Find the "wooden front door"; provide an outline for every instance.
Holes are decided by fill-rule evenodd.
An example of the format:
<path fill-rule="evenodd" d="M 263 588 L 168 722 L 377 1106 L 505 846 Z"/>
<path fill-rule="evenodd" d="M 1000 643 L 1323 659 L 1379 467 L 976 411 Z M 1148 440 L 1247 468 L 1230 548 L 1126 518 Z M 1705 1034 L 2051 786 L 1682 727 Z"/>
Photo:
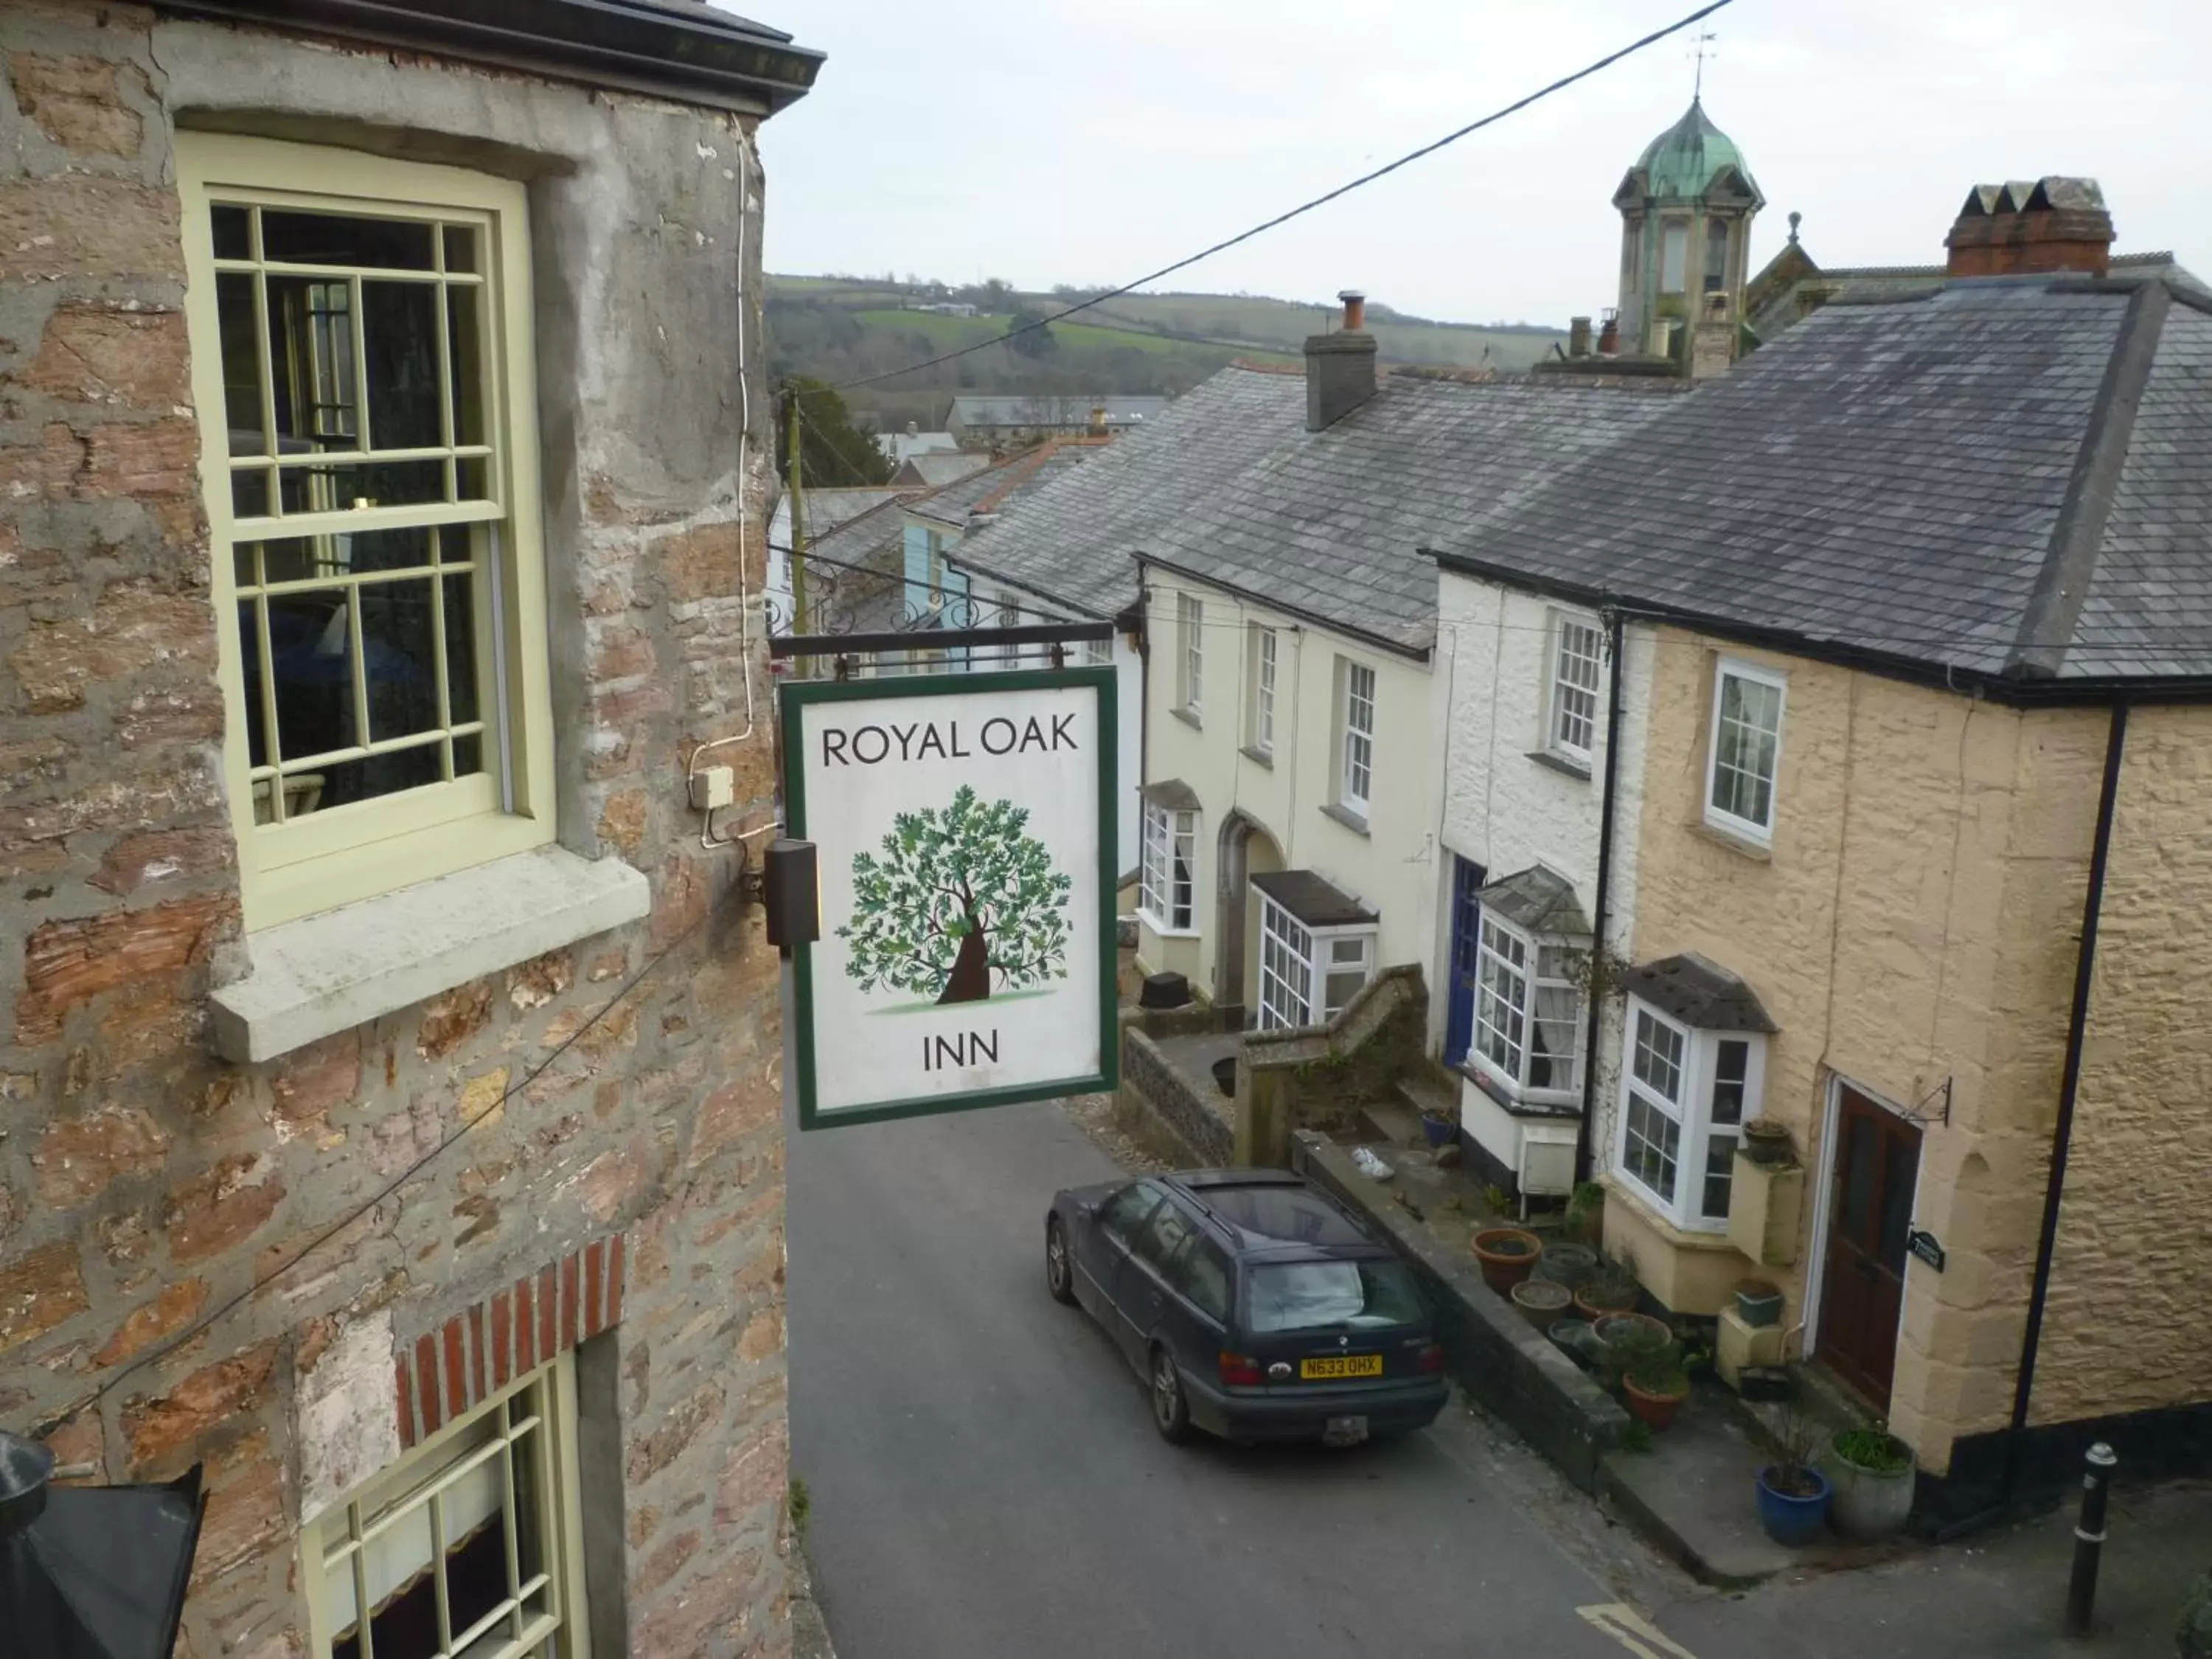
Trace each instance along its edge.
<path fill-rule="evenodd" d="M 1889 1401 L 1902 1304 L 1904 1276 L 1922 1138 L 1918 1127 L 1845 1086 L 1840 1090 L 1832 1191 L 1822 1284 L 1817 1353 L 1831 1370 L 1881 1407 Z"/>

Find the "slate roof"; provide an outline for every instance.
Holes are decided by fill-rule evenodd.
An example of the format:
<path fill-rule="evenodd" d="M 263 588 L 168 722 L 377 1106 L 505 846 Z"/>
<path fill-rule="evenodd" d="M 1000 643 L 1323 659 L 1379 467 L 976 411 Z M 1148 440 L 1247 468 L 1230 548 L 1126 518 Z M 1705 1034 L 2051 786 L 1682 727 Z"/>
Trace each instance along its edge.
<path fill-rule="evenodd" d="M 1303 377 L 1231 367 L 1222 370 L 1176 400 L 1158 421 L 1120 438 L 1069 475 L 1054 479 L 988 526 L 972 530 L 947 556 L 953 564 L 1007 582 L 1086 617 L 1109 620 L 1139 598 L 1138 569 L 1131 556 L 1148 543 L 1152 528 L 1186 514 L 1231 477 L 1304 429 L 1306 393 Z"/>
<path fill-rule="evenodd" d="M 1020 453 L 955 480 L 913 502 L 913 511 L 922 516 L 965 530 L 975 514 L 1000 512 L 1067 473 L 1109 446 L 1109 441 L 1062 438 L 1049 440 Z"/>
<path fill-rule="evenodd" d="M 808 603 L 812 631 L 890 631 L 899 627 L 907 614 L 903 560 L 903 505 L 909 497 L 903 493 L 884 491 L 889 498 L 810 542 L 811 586 Z"/>
<path fill-rule="evenodd" d="M 1820 267 L 1796 244 L 1788 245 L 1746 286 L 1746 320 L 1762 341 L 1771 341 L 1823 304 L 1837 299 L 1856 301 L 1925 297 L 1942 289 L 1948 279 L 1945 264 L 1838 267 Z M 2109 266 L 2112 276 L 2166 276 L 2181 283 L 2203 286 L 2179 264 L 2171 250 L 2112 255 Z M 1799 274 L 1785 281 L 1778 279 L 1795 247 L 1800 255 Z"/>
<path fill-rule="evenodd" d="M 1103 405 L 1109 426 L 1143 425 L 1158 418 L 1172 404 L 1164 396 L 1037 393 L 1034 394 L 957 395 L 952 400 L 947 419 L 948 425 L 965 427 L 986 426 L 1031 427 L 1040 426 L 1087 427 L 1094 410 Z"/>
<path fill-rule="evenodd" d="M 1622 977 L 1626 992 L 1656 1006 L 1695 1030 L 1773 1032 L 1778 1029 L 1751 988 L 1740 977 L 1696 952 L 1688 952 L 1632 968 Z"/>
<path fill-rule="evenodd" d="M 1317 928 L 1371 924 L 1380 919 L 1377 912 L 1310 870 L 1293 870 L 1252 873 L 1249 883 L 1306 927 Z"/>
<path fill-rule="evenodd" d="M 1436 573 L 1419 551 L 1453 536 L 1480 514 L 1521 501 L 1578 458 L 1597 455 L 1676 403 L 1687 382 L 1539 376 L 1480 380 L 1401 372 L 1384 378 L 1376 395 L 1322 432 L 1306 432 L 1303 419 L 1262 458 L 1195 492 L 1190 509 L 1154 526 L 1141 544 L 1146 559 L 1329 628 L 1361 635 L 1408 654 L 1425 655 L 1436 637 Z M 1303 402 L 1303 380 L 1288 382 Z"/>
<path fill-rule="evenodd" d="M 2008 685 L 2046 677 L 2212 675 L 2212 301 L 2182 281 L 2072 276 L 1961 279 L 1917 300 L 1831 304 L 1604 452 L 1555 471 L 1547 483 L 1433 543 L 1448 565 L 1751 634 L 1795 647 Z"/>
<path fill-rule="evenodd" d="M 933 490 L 957 482 L 993 465 L 991 456 L 981 452 L 920 451 L 908 455 L 900 466 L 897 477 L 909 479 Z"/>
<path fill-rule="evenodd" d="M 1485 908 L 1531 934 L 1589 938 L 1593 930 L 1571 883 L 1540 864 L 1486 884 L 1478 894 Z"/>

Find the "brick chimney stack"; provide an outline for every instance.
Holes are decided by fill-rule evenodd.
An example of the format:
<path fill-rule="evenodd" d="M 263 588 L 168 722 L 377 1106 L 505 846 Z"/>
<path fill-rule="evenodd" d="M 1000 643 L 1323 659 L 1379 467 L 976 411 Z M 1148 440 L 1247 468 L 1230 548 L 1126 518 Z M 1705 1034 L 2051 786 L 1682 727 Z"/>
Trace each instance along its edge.
<path fill-rule="evenodd" d="M 1310 336 L 1304 344 L 1308 398 L 1308 428 L 1316 432 L 1325 428 L 1371 398 L 1376 391 L 1376 343 L 1364 329 L 1364 295 L 1357 290 L 1345 290 L 1338 296 L 1344 305 L 1342 331 Z"/>
<path fill-rule="evenodd" d="M 1947 239 L 1948 276 L 1960 277 L 2068 271 L 2101 276 L 2107 275 L 2114 228 L 2095 179 L 2051 176 L 2037 180 L 1978 186 L 1970 195 Z"/>

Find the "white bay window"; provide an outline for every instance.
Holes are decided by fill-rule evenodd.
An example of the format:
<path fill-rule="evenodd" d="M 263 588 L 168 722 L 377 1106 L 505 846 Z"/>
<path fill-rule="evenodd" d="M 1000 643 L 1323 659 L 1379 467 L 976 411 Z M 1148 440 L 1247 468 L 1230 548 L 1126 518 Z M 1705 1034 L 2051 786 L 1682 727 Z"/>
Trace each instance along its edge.
<path fill-rule="evenodd" d="M 1626 1001 L 1615 1167 L 1638 1194 L 1676 1225 L 1689 1231 L 1724 1231 L 1731 1195 L 1733 1160 L 1746 1119 L 1758 1115 L 1763 1087 L 1765 1031 L 1704 1030 L 1632 994 Z"/>
<path fill-rule="evenodd" d="M 1469 1059 L 1516 1099 L 1572 1101 L 1577 1098 L 1582 1040 L 1582 953 L 1557 940 L 1539 940 L 1487 915 L 1482 920 L 1479 943 L 1474 1039 Z"/>
<path fill-rule="evenodd" d="M 1149 801 L 1144 805 L 1141 842 L 1139 909 L 1157 932 L 1187 933 L 1194 928 L 1194 876 L 1198 812 Z"/>
<path fill-rule="evenodd" d="M 1263 891 L 1261 897 L 1259 1027 L 1263 1030 L 1295 1029 L 1323 1024 L 1342 1012 L 1374 975 L 1376 928 L 1370 921 L 1336 927 L 1310 927 Z"/>

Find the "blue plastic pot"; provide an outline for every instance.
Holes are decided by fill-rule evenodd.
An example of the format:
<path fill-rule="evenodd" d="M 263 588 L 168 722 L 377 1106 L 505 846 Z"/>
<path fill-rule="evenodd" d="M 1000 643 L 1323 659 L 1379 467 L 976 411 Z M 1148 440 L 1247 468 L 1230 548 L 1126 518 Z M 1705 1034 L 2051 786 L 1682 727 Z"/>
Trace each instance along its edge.
<path fill-rule="evenodd" d="M 1425 1139 L 1431 1148 L 1440 1149 L 1452 1143 L 1457 1137 L 1457 1124 L 1450 1120 L 1425 1115 L 1421 1121 Z"/>
<path fill-rule="evenodd" d="M 1813 1542 L 1823 1534 L 1832 1489 L 1826 1477 L 1817 1469 L 1807 1469 L 1808 1477 L 1817 1483 L 1817 1491 L 1810 1496 L 1798 1497 L 1778 1492 L 1770 1485 L 1772 1466 L 1760 1469 L 1757 1482 L 1758 1510 L 1763 1528 L 1772 1540 L 1786 1547 L 1801 1547 Z"/>

